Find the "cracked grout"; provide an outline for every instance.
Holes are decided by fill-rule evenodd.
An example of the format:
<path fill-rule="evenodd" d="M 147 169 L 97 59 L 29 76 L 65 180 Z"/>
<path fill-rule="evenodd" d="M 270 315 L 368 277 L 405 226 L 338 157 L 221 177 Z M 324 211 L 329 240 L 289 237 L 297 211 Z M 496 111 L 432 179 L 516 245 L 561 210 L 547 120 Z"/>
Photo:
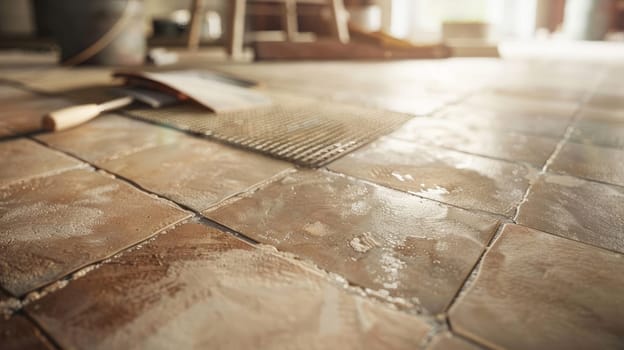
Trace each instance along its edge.
<path fill-rule="evenodd" d="M 466 294 L 475 284 L 477 278 L 483 264 L 485 256 L 500 237 L 507 223 L 501 223 L 496 232 L 485 247 L 481 255 L 475 264 L 469 276 L 464 282 L 451 302 L 448 306 L 444 313 L 448 323 L 449 328 L 452 332 L 453 328 L 447 313 L 454 306 L 461 296 Z M 571 133 L 574 125 L 584 105 L 594 92 L 600 82 L 601 82 L 607 71 L 605 70 L 597 77 L 592 86 L 587 90 L 569 122 L 568 126 L 562 138 L 558 143 L 553 152 L 542 167 L 537 177 L 541 176 L 548 170 L 548 166 L 561 149 Z M 520 207 L 527 199 L 534 182 L 529 184 L 521 202 L 515 207 L 515 214 L 512 220 L 513 224 L 517 224 L 516 220 Z M 476 339 L 472 339 L 479 344 L 480 344 Z"/>
<path fill-rule="evenodd" d="M 595 92 L 599 85 L 604 79 L 609 69 L 605 69 L 599 74 L 597 76 L 585 93 L 569 121 L 563 136 L 557 144 L 555 148 L 540 170 L 536 178 L 528 186 L 521 201 L 516 208 L 512 221 L 517 224 L 517 221 L 520 207 L 527 201 L 534 184 L 538 179 L 548 172 L 548 168 L 552 163 L 571 136 L 574 129 L 574 125 L 579 119 L 584 106 Z"/>

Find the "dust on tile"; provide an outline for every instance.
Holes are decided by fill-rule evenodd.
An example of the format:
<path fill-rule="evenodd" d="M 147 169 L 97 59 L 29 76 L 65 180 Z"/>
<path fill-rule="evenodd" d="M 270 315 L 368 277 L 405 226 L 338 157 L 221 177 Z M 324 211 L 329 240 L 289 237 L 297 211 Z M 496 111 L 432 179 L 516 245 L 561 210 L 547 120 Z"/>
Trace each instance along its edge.
<path fill-rule="evenodd" d="M 420 196 L 469 209 L 476 209 L 508 216 L 512 215 L 520 202 L 531 180 L 537 173 L 537 169 L 523 164 L 518 164 L 481 157 L 390 138 L 383 138 L 367 147 L 350 154 L 332 163 L 328 167 L 334 171 L 388 186 Z"/>
<path fill-rule="evenodd" d="M 431 327 L 421 319 L 351 293 L 319 272 L 296 260 L 267 249 L 257 249 L 215 229 L 191 221 L 159 236 L 149 244 L 104 264 L 84 277 L 28 306 L 26 311 L 64 347 L 102 349 L 135 347 L 155 349 L 188 348 L 251 349 L 260 348 L 283 349 L 307 349 L 330 348 L 352 349 L 371 348 L 415 349 L 421 344 Z"/>
<path fill-rule="evenodd" d="M 389 296 L 402 298 L 415 306 L 421 305 L 431 313 L 442 313 L 471 270 L 498 225 L 498 219 L 447 206 L 383 187 L 368 184 L 323 171 L 300 171 L 236 201 L 205 212 L 205 216 L 256 240 L 310 260 L 325 270 L 339 274 L 354 284 Z"/>
<path fill-rule="evenodd" d="M 82 169 L 66 171 L 60 174 L 35 179 L 0 190 L 0 249 L 3 253 L 0 257 L 0 285 L 15 296 L 20 296 L 39 287 L 54 282 L 81 267 L 99 261 L 143 240 L 190 215 L 166 202 L 143 193 L 123 182 L 97 172 Z"/>

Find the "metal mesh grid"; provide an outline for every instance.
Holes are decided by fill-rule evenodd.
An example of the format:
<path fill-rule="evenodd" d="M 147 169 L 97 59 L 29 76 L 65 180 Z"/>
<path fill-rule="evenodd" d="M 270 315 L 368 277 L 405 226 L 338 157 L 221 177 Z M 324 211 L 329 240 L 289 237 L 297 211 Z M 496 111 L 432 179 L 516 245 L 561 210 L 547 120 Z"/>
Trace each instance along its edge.
<path fill-rule="evenodd" d="M 409 115 L 366 108 L 294 96 L 275 94 L 271 96 L 274 104 L 268 107 L 236 112 L 215 114 L 191 105 L 181 105 L 157 109 L 136 109 L 129 112 L 133 116 L 197 133 L 206 135 L 231 144 L 263 153 L 307 167 L 319 167 L 391 131 L 409 119 Z"/>

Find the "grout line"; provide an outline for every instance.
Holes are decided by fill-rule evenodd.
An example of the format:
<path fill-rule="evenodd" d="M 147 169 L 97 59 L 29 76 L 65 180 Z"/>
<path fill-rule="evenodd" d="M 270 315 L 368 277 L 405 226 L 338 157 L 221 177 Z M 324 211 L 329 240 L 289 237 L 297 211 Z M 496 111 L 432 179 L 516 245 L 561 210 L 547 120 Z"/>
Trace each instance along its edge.
<path fill-rule="evenodd" d="M 43 328 L 39 322 L 30 315 L 22 310 L 17 313 L 21 315 L 29 321 L 37 330 L 46 341 L 55 349 L 59 350 L 64 348 L 57 341 L 54 337 Z"/>
<path fill-rule="evenodd" d="M 598 86 L 603 80 L 606 75 L 608 70 L 606 69 L 599 74 L 597 76 L 590 86 L 586 91 L 569 121 L 563 136 L 557 144 L 555 148 L 540 170 L 534 181 L 530 183 L 521 201 L 516 208 L 513 218 L 513 222 L 516 223 L 520 212 L 520 207 L 527 201 L 534 184 L 542 176 L 547 172 L 549 167 L 561 151 L 566 142 L 568 141 L 572 134 L 576 123 L 579 119 L 584 106 L 594 93 Z"/>
<path fill-rule="evenodd" d="M 463 295 L 471 288 L 479 273 L 484 260 L 485 255 L 498 239 L 502 234 L 503 230 L 508 223 L 500 223 L 495 232 L 489 240 L 484 246 L 484 248 L 469 274 L 463 282 L 461 286 L 457 291 L 455 295 L 445 308 L 444 313 L 446 319 L 451 330 L 453 329 L 448 317 L 448 313 L 458 299 Z"/>

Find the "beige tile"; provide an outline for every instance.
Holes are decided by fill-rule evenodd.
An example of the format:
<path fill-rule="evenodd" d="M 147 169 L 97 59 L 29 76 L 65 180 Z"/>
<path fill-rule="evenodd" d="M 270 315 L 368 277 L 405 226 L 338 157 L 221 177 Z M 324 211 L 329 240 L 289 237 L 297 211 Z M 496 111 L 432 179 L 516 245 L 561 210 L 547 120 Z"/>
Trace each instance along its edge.
<path fill-rule="evenodd" d="M 588 120 L 608 122 L 615 122 L 624 123 L 624 115 L 620 112 L 609 109 L 592 107 L 590 106 L 584 106 L 579 112 L 578 117 L 582 120 Z"/>
<path fill-rule="evenodd" d="M 87 166 L 83 163 L 61 153 L 54 151 L 27 139 L 18 139 L 9 141 L 0 142 L 0 188 L 4 187 L 17 182 L 24 181 L 33 178 L 55 173 L 82 166 Z"/>
<path fill-rule="evenodd" d="M 624 318 L 624 281 L 621 277 L 624 272 L 624 256 L 517 225 L 507 225 L 502 234 L 485 256 L 479 273 L 471 288 L 456 303 L 451 309 L 450 316 L 451 326 L 455 331 L 496 348 L 516 349 L 621 349 L 624 345 Z"/>
<path fill-rule="evenodd" d="M 624 186 L 624 150 L 573 143 L 566 143 L 558 154 L 549 168 L 550 171 L 557 172 L 618 185 Z"/>
<path fill-rule="evenodd" d="M 205 212 L 205 216 L 256 240 L 309 259 L 322 268 L 341 275 L 354 284 L 404 299 L 415 304 L 419 303 L 432 313 L 442 312 L 469 273 L 498 224 L 499 220 L 440 204 L 386 188 L 367 184 L 323 171 L 303 171 L 287 177 L 233 203 Z"/>
<path fill-rule="evenodd" d="M 160 230 L 189 216 L 189 214 L 175 208 L 168 203 L 141 192 L 122 182 L 105 175 L 88 170 L 71 170 L 60 174 L 32 180 L 0 190 L 0 228 L 0 268 L 3 272 L 0 276 L 0 285 L 15 296 L 20 296 L 34 289 L 55 281 L 80 267 L 93 263 L 116 253 L 149 237 Z"/>
<path fill-rule="evenodd" d="M 9 319 L 5 319 L 0 314 L 0 347 L 4 350 L 42 349 L 51 350 L 56 349 L 35 326 L 23 316 L 19 315 L 14 315 Z"/>
<path fill-rule="evenodd" d="M 448 106 L 436 113 L 436 117 L 452 120 L 453 122 L 472 127 L 485 129 L 504 130 L 525 134 L 560 139 L 564 134 L 568 125 L 572 118 L 554 118 L 529 112 L 489 109 L 485 107 L 473 106 L 467 104 L 459 103 L 459 104 Z"/>
<path fill-rule="evenodd" d="M 125 254 L 27 307 L 27 311 L 65 348 L 115 349 L 133 348 L 166 349 L 216 348 L 221 349 L 321 349 L 329 348 L 352 349 L 416 349 L 423 341 L 431 327 L 418 318 L 348 292 L 325 276 L 298 261 L 266 249 L 256 249 L 222 232 L 194 223 L 188 223 L 162 235 L 140 249 Z"/>
<path fill-rule="evenodd" d="M 566 119 L 572 117 L 579 107 L 579 102 L 572 102 L 549 100 L 544 100 L 515 96 L 509 96 L 493 93 L 485 92 L 473 95 L 463 101 L 461 103 L 487 109 L 510 113 L 519 113 L 540 116 L 544 116 L 556 119 Z"/>
<path fill-rule="evenodd" d="M 492 87 L 488 90 L 495 95 L 510 97 L 532 99 L 537 101 L 548 102 L 552 101 L 576 103 L 582 99 L 586 93 L 586 89 L 573 87 L 565 88 L 554 86 L 549 86 L 540 81 L 538 84 L 529 84 L 515 83 L 511 82 Z"/>
<path fill-rule="evenodd" d="M 518 223 L 564 237 L 617 251 L 624 252 L 624 191 L 622 187 L 612 186 L 584 180 L 568 176 L 548 174 L 542 177 L 534 184 L 526 201 L 521 205 L 517 219 Z"/>
<path fill-rule="evenodd" d="M 426 350 L 479 350 L 483 348 L 475 344 L 461 338 L 449 332 L 443 332 L 434 336 Z"/>
<path fill-rule="evenodd" d="M 130 179 L 145 188 L 199 211 L 203 210 L 234 194 L 244 191 L 253 186 L 266 180 L 275 175 L 292 167 L 289 163 L 280 161 L 206 140 L 188 136 L 178 140 L 173 144 L 155 147 L 113 160 L 101 162 L 101 166 L 115 173 Z"/>
<path fill-rule="evenodd" d="M 574 142 L 580 143 L 620 149 L 624 149 L 624 121 L 609 120 L 605 119 L 584 118 L 575 123 L 575 124 L 569 139 Z"/>
<path fill-rule="evenodd" d="M 96 163 L 134 153 L 155 146 L 173 143 L 180 139 L 184 134 L 167 128 L 154 125 L 111 114 L 108 114 L 75 128 L 53 133 L 47 133 L 36 135 L 37 139 L 54 147 L 73 154 L 90 162 Z"/>
<path fill-rule="evenodd" d="M 489 128 L 480 128 L 458 121 L 441 118 L 430 118 L 422 117 L 412 119 L 398 130 L 388 136 L 420 144 L 431 145 L 457 150 L 473 154 L 480 155 L 514 161 L 528 162 L 537 167 L 542 167 L 554 150 L 557 144 L 557 139 L 529 135 Z"/>
<path fill-rule="evenodd" d="M 350 154 L 329 165 L 331 170 L 371 181 L 432 199 L 469 209 L 477 209 L 508 216 L 513 215 L 525 192 L 530 180 L 538 170 L 529 166 L 485 158 L 442 149 L 389 138 L 384 138 L 363 149 Z"/>
<path fill-rule="evenodd" d="M 607 109 L 619 112 L 619 113 L 624 112 L 624 103 L 622 100 L 624 95 L 600 91 L 592 95 L 589 99 L 586 104 L 590 107 L 596 108 Z M 621 92 L 621 84 L 620 87 L 615 89 L 616 92 Z"/>

